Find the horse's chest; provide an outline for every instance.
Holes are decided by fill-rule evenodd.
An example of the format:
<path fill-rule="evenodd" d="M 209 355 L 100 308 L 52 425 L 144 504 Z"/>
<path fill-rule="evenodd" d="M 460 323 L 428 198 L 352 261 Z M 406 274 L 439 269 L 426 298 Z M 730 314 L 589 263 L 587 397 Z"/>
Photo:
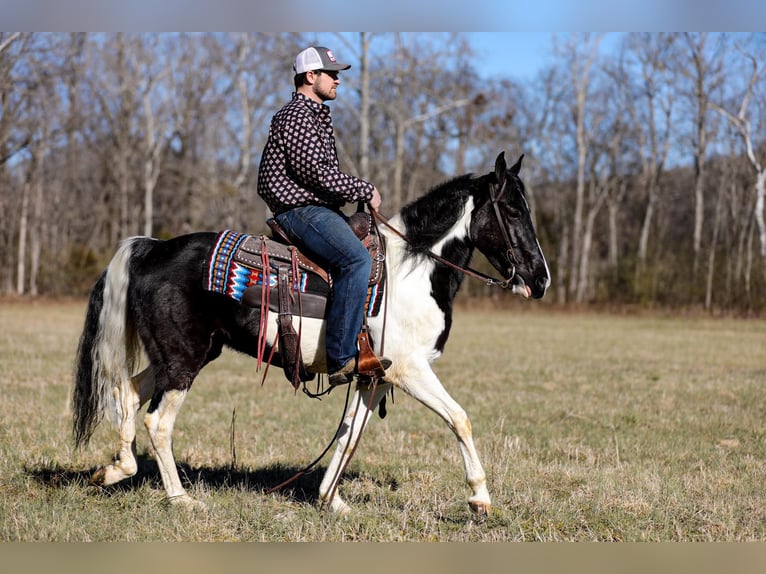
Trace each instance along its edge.
<path fill-rule="evenodd" d="M 425 347 L 432 348 L 434 342 L 444 330 L 446 323 L 445 314 L 431 295 L 422 288 L 423 284 L 409 286 L 405 283 L 397 286 L 396 298 L 397 304 L 395 309 L 391 309 L 391 314 L 388 319 L 390 324 L 396 324 L 396 338 L 403 347 L 412 349 Z M 389 328 L 389 333 L 393 334 L 393 330 Z"/>

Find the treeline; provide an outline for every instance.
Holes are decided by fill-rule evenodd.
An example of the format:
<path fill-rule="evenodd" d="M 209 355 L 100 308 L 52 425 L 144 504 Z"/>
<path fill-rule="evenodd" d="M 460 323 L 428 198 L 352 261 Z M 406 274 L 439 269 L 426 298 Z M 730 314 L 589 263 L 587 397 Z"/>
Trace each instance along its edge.
<path fill-rule="evenodd" d="M 468 37 L 462 34 L 348 33 L 334 35 L 331 47 L 354 67 L 343 74 L 338 100 L 332 104 L 339 154 L 345 169 L 374 182 L 384 195 L 384 212 L 390 214 L 437 183 L 464 172 L 488 172 L 501 149 L 513 159 L 524 152 L 523 176 L 553 277 L 550 302 L 689 307 L 757 314 L 766 310 L 766 226 L 763 221 L 766 180 L 766 34 L 681 33 L 622 34 L 617 49 L 603 50 L 604 37 L 593 34 L 556 35 L 548 65 L 527 82 L 515 77 L 512 54 L 506 76 L 482 77 Z M 317 37 L 292 33 L 161 34 L 0 33 L 0 294 L 85 294 L 124 236 L 143 234 L 164 238 L 193 231 L 232 228 L 253 233 L 265 232 L 266 208 L 255 192 L 259 158 L 271 115 L 291 96 L 293 55 Z M 491 290 L 469 282 L 465 289 L 473 296 L 487 295 Z"/>

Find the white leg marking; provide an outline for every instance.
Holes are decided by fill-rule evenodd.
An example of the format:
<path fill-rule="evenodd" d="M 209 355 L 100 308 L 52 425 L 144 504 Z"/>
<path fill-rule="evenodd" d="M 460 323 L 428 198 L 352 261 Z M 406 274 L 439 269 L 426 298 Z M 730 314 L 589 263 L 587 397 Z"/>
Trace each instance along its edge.
<path fill-rule="evenodd" d="M 447 392 L 428 364 L 420 365 L 418 372 L 413 369 L 408 373 L 407 379 L 402 382 L 401 388 L 441 417 L 457 437 L 460 452 L 463 460 L 467 483 L 472 492 L 469 502 L 470 510 L 479 515 L 485 515 L 489 513 L 491 506 L 491 500 L 486 484 L 486 476 L 473 441 L 471 423 L 465 411 Z"/>
<path fill-rule="evenodd" d="M 118 452 L 113 463 L 103 467 L 96 471 L 91 479 L 92 483 L 105 486 L 113 484 L 136 474 L 137 468 L 135 439 L 136 435 L 135 417 L 138 411 L 154 391 L 155 383 L 152 369 L 150 367 L 131 378 L 130 382 L 122 386 L 121 392 L 115 392 L 115 400 L 120 401 L 120 418 L 118 427 L 119 437 L 119 445 Z"/>
<path fill-rule="evenodd" d="M 171 503 L 178 504 L 192 508 L 196 507 L 205 508 L 204 504 L 195 500 L 187 494 L 181 483 L 172 450 L 172 432 L 177 415 L 187 395 L 187 391 L 171 390 L 165 392 L 156 410 L 147 414 L 145 418 L 145 425 L 149 434 L 167 496 Z"/>
<path fill-rule="evenodd" d="M 361 438 L 362 433 L 373 412 L 392 385 L 388 383 L 380 383 L 376 386 L 374 396 L 372 396 L 372 388 L 367 386 L 358 386 L 355 392 L 338 434 L 337 439 L 338 444 L 321 483 L 319 489 L 319 498 L 320 506 L 326 505 L 334 512 L 340 514 L 346 514 L 351 510 L 336 491 L 343 472 L 353 453 L 356 446 Z"/>

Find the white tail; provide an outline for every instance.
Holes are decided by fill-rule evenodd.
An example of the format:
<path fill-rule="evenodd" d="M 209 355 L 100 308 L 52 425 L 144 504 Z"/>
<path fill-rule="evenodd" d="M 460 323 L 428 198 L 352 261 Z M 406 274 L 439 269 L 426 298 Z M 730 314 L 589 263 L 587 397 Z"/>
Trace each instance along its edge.
<path fill-rule="evenodd" d="M 136 241 L 146 239 L 141 237 L 132 237 L 122 241 L 107 269 L 103 294 L 103 305 L 100 313 L 96 340 L 96 344 L 93 348 L 93 380 L 97 390 L 99 418 L 106 418 L 117 426 L 122 418 L 122 397 L 125 385 L 129 385 L 140 354 L 140 344 L 127 313 L 127 294 L 130 280 L 129 265 Z"/>

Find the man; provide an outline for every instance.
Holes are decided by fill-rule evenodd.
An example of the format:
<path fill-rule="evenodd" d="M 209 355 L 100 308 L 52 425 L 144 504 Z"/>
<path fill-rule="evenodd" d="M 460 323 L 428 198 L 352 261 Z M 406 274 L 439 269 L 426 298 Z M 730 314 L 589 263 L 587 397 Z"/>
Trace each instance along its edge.
<path fill-rule="evenodd" d="M 349 383 L 356 372 L 357 337 L 362 325 L 371 262 L 369 254 L 347 223 L 347 218 L 340 210 L 345 204 L 363 201 L 376 211 L 380 206 L 381 198 L 377 188 L 371 183 L 340 171 L 330 110 L 324 102 L 335 99 L 340 80 L 337 72 L 351 68 L 349 64 L 339 63 L 330 50 L 324 47 L 310 47 L 298 53 L 293 65 L 295 90 L 291 100 L 274 115 L 260 163 L 258 179 L 258 194 L 264 199 L 277 221 L 297 246 L 311 258 L 327 267 L 333 281 L 333 291 L 326 314 L 326 355 L 330 386 Z M 379 358 L 384 368 L 390 366 L 389 359 Z"/>

